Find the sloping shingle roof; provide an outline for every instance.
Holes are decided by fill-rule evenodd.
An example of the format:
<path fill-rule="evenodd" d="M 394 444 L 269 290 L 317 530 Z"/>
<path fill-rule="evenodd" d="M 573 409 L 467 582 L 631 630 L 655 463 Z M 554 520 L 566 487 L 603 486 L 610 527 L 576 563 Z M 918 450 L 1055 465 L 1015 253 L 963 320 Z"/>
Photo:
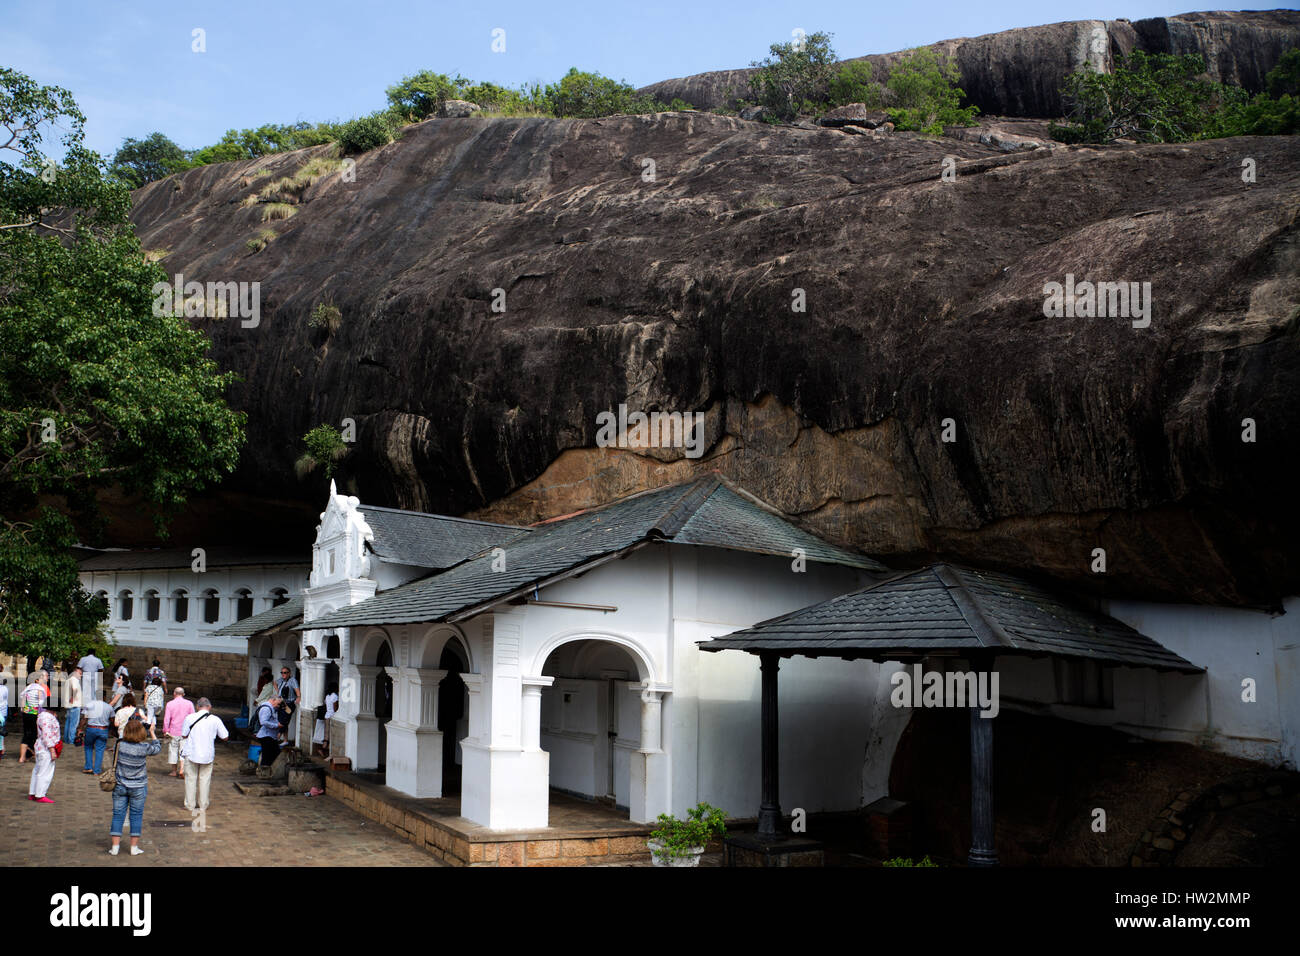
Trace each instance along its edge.
<path fill-rule="evenodd" d="M 811 656 L 842 656 L 884 660 L 909 660 L 940 652 L 955 654 L 979 650 L 1027 655 L 1049 655 L 1089 659 L 1102 663 L 1196 672 L 1203 670 L 1115 618 L 1073 606 L 1047 590 L 1010 575 L 941 564 L 904 574 L 868 587 L 699 644 L 702 650 L 782 651 Z"/>
<path fill-rule="evenodd" d="M 359 510 L 374 533 L 371 550 L 386 562 L 438 570 L 449 568 L 472 556 L 529 530 L 517 526 L 477 521 L 452 517 L 364 505 L 359 505 Z"/>
<path fill-rule="evenodd" d="M 214 631 L 210 636 L 250 636 L 283 625 L 301 617 L 304 609 L 304 596 L 300 594 L 280 605 L 227 625 Z"/>
<path fill-rule="evenodd" d="M 614 555 L 653 540 L 788 556 L 797 547 L 803 548 L 809 561 L 884 571 L 885 567 L 868 558 L 836 547 L 798 529 L 749 496 L 732 488 L 715 475 L 693 481 L 643 492 L 573 516 L 546 523 L 503 543 L 505 569 L 493 572 L 494 555 L 490 550 L 442 573 L 394 588 L 305 624 L 301 628 L 432 622 L 476 614 L 479 609 L 597 560 Z"/>

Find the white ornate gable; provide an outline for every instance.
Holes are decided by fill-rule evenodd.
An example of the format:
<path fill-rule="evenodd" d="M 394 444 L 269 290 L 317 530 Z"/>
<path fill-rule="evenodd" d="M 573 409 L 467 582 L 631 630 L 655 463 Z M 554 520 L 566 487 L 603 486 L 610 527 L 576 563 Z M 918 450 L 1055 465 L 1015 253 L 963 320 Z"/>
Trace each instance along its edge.
<path fill-rule="evenodd" d="M 313 550 L 313 561 L 310 586 L 317 587 L 338 580 L 368 578 L 371 568 L 370 559 L 365 549 L 366 543 L 373 541 L 374 534 L 360 511 L 358 497 L 338 494 L 334 481 L 331 481 L 329 499 L 325 511 L 321 513 Z"/>

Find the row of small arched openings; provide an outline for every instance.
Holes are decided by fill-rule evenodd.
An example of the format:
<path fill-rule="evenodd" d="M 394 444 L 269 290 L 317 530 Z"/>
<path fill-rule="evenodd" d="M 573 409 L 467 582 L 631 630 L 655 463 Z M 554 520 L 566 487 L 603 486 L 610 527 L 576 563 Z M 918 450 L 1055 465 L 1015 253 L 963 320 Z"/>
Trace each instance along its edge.
<path fill-rule="evenodd" d="M 216 588 L 207 588 L 194 597 L 203 623 L 215 624 L 221 621 L 221 594 Z M 156 589 L 149 589 L 142 593 L 140 601 L 143 621 L 158 622 L 163 616 L 163 595 Z M 169 594 L 171 620 L 177 623 L 187 623 L 190 613 L 191 595 L 188 589 L 178 588 Z M 233 593 L 235 608 L 235 620 L 242 620 L 254 614 L 255 596 L 250 588 L 238 588 Z M 116 597 L 117 619 L 121 621 L 133 621 L 136 611 L 136 597 L 130 588 L 119 591 Z M 285 603 L 290 599 L 287 588 L 275 587 L 267 595 L 273 608 Z M 95 596 L 106 604 L 109 598 L 106 591 L 100 590 Z"/>

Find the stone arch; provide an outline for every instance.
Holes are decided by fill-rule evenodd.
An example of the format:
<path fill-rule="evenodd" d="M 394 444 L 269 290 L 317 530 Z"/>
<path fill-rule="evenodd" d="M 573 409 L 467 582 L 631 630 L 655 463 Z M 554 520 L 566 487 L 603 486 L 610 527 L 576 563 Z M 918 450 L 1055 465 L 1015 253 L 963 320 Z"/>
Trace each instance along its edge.
<path fill-rule="evenodd" d="M 391 653 L 395 652 L 395 642 L 385 629 L 377 627 L 372 627 L 367 629 L 356 643 L 351 656 L 356 664 L 365 665 L 372 665 L 376 663 L 380 649 L 384 643 L 388 644 Z"/>
<path fill-rule="evenodd" d="M 549 656 L 561 646 L 577 641 L 602 641 L 619 646 L 628 652 L 637 667 L 639 680 L 657 684 L 661 679 L 653 662 L 653 657 L 640 642 L 628 635 L 610 631 L 580 629 L 560 633 L 553 635 L 545 641 L 531 659 L 529 668 L 523 672 L 527 675 L 540 675 Z"/>
<path fill-rule="evenodd" d="M 300 632 L 286 631 L 272 636 L 272 657 L 276 659 L 290 659 L 297 660 L 302 656 L 302 636 Z"/>
<path fill-rule="evenodd" d="M 443 652 L 449 645 L 453 645 L 464 660 L 466 672 L 473 672 L 473 660 L 469 646 L 469 642 L 461 628 L 451 624 L 437 624 L 429 628 L 420 640 L 411 656 L 413 666 L 428 668 L 437 668 Z"/>

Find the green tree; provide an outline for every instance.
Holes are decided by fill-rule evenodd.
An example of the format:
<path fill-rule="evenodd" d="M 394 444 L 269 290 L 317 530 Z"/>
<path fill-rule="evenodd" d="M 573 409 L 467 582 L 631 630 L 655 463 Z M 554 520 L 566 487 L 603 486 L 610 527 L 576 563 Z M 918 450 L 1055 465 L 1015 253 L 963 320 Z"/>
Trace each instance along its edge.
<path fill-rule="evenodd" d="M 354 154 L 366 152 L 391 142 L 393 138 L 393 130 L 388 116 L 382 112 L 358 118 L 341 125 L 339 135 L 339 148 L 345 154 Z"/>
<path fill-rule="evenodd" d="M 864 60 L 854 60 L 843 64 L 830 81 L 829 90 L 829 102 L 831 106 L 841 106 L 853 103 L 862 103 L 874 109 L 883 105 L 883 91 L 882 84 L 875 81 L 873 64 Z"/>
<path fill-rule="evenodd" d="M 750 94 L 756 104 L 764 107 L 781 119 L 792 119 L 801 113 L 815 112 L 828 102 L 831 84 L 838 71 L 835 65 L 835 53 L 831 45 L 832 34 L 818 31 L 799 40 L 770 45 L 770 56 L 750 64 L 758 69 L 749 78 Z"/>
<path fill-rule="evenodd" d="M 295 470 L 301 480 L 318 468 L 323 468 L 326 479 L 333 478 L 338 462 L 347 454 L 348 449 L 339 430 L 328 424 L 321 424 L 312 429 L 302 437 L 307 450 L 295 463 Z"/>
<path fill-rule="evenodd" d="M 404 78 L 398 83 L 386 90 L 388 102 L 395 111 L 405 116 L 408 122 L 416 122 L 434 115 L 440 111 L 446 100 L 459 97 L 460 91 L 472 84 L 460 75 L 453 79 L 444 74 L 426 70 Z"/>
<path fill-rule="evenodd" d="M 236 466 L 244 417 L 228 408 L 223 395 L 233 376 L 220 374 L 207 355 L 208 339 L 177 317 L 155 314 L 153 285 L 166 279 L 161 267 L 146 262 L 128 217 L 131 199 L 125 183 L 106 174 L 101 158 L 83 146 L 84 117 L 67 89 L 39 85 L 13 69 L 0 69 L 0 151 L 11 160 L 0 164 L 0 650 L 23 654 L 50 652 L 56 658 L 74 657 L 103 639 L 100 623 L 108 611 L 76 582 L 77 566 L 67 546 L 95 535 L 100 524 L 95 496 L 111 487 L 143 499 L 160 529 L 191 493 L 219 481 Z M 42 155 L 46 138 L 63 127 L 61 164 Z"/>
<path fill-rule="evenodd" d="M 665 110 L 664 105 L 650 97 L 640 95 L 630 85 L 594 72 L 583 72 L 574 67 L 557 83 L 548 85 L 541 94 L 547 109 L 557 117 L 594 118 L 613 115 L 658 112 Z"/>
<path fill-rule="evenodd" d="M 1051 133 L 1059 141 L 1078 143 L 1109 143 L 1121 138 L 1144 142 L 1179 142 L 1230 134 L 1231 123 L 1224 123 L 1247 102 L 1242 90 L 1204 80 L 1205 64 L 1200 54 L 1149 54 L 1135 50 L 1126 58 L 1120 58 L 1111 73 L 1098 73 L 1087 67 L 1068 76 L 1061 88 L 1068 110 L 1065 124 L 1052 124 Z"/>
<path fill-rule="evenodd" d="M 1247 135 L 1291 135 L 1300 133 L 1300 47 L 1287 52 L 1265 78 L 1266 92 L 1257 95 L 1248 102 L 1242 101 L 1233 102 L 1216 114 L 1209 135 L 1220 136 Z"/>
<path fill-rule="evenodd" d="M 111 165 L 111 171 L 134 189 L 190 167 L 190 162 L 185 151 L 162 133 L 155 132 L 140 140 L 126 138 L 114 156 Z"/>
<path fill-rule="evenodd" d="M 900 130 L 914 130 L 933 135 L 942 135 L 945 126 L 972 125 L 979 108 L 974 106 L 962 107 L 961 102 L 965 95 L 959 86 L 960 72 L 954 62 L 929 48 L 922 47 L 910 51 L 890 68 L 886 84 L 891 122 Z"/>

